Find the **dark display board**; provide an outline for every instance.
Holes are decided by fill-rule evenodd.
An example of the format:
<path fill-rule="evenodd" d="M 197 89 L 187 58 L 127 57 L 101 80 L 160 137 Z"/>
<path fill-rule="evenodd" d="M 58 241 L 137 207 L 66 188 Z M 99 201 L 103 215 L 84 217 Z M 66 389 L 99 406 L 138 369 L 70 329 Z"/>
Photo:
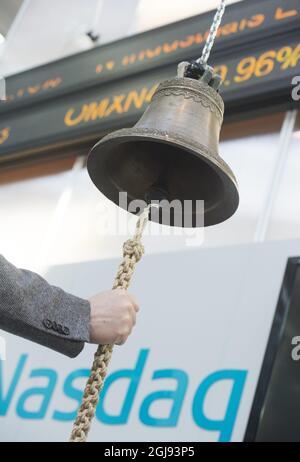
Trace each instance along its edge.
<path fill-rule="evenodd" d="M 126 126 L 135 123 L 150 101 L 154 90 L 160 81 L 175 75 L 178 61 L 199 57 L 214 13 L 211 12 L 103 46 L 7 78 L 8 101 L 0 105 L 0 163 L 27 156 L 34 152 L 53 145 L 62 146 L 68 143 L 99 137 L 109 130 Z M 246 0 L 227 8 L 212 57 L 211 63 L 221 75 L 224 81 L 222 92 L 226 105 L 226 119 L 258 114 L 263 111 L 286 108 L 297 104 L 291 98 L 292 80 L 300 66 L 300 0 Z"/>
<path fill-rule="evenodd" d="M 300 442 L 300 346 L 300 258 L 289 258 L 284 278 L 273 324 L 259 380 L 245 438 L 246 441 L 271 442 Z"/>

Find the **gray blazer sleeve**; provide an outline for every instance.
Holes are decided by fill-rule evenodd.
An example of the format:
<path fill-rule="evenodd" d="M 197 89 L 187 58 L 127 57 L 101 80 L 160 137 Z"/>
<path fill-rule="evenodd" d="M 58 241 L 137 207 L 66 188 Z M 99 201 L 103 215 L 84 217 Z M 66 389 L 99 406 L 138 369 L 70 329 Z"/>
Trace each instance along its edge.
<path fill-rule="evenodd" d="M 90 304 L 85 300 L 66 293 L 62 289 L 50 285 L 42 278 L 36 274 L 29 271 L 16 268 L 0 255 L 0 329 L 22 337 L 45 346 L 70 357 L 76 357 L 82 350 L 85 342 L 89 341 Z"/>

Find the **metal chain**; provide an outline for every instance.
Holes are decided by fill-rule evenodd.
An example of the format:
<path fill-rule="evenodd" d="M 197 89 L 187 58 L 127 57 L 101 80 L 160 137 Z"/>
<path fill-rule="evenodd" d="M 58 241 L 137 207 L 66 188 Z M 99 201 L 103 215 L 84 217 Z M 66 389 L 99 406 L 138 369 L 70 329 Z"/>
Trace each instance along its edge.
<path fill-rule="evenodd" d="M 202 54 L 200 58 L 195 61 L 203 65 L 206 65 L 216 38 L 217 32 L 222 20 L 225 10 L 226 4 L 226 0 L 221 0 L 221 2 L 218 8 L 213 21 L 207 40 L 203 49 Z"/>

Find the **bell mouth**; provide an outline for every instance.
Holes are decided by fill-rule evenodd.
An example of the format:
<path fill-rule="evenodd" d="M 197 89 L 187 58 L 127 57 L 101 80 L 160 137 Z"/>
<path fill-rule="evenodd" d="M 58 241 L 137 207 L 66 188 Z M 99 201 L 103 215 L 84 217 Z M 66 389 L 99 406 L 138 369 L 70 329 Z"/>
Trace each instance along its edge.
<path fill-rule="evenodd" d="M 133 134 L 134 129 L 123 129 L 106 136 L 95 145 L 88 158 L 87 166 L 89 175 L 96 186 L 101 192 L 116 204 L 135 214 L 140 214 L 143 208 L 128 208 L 128 204 L 135 200 L 144 201 L 144 207 L 149 200 L 152 190 L 161 190 L 164 198 L 160 212 L 151 214 L 150 219 L 159 223 L 172 226 L 187 227 L 201 227 L 214 225 L 224 221 L 234 214 L 238 206 L 239 200 L 238 189 L 233 173 L 220 157 L 210 155 L 204 147 L 196 150 L 188 145 L 188 141 L 183 145 L 169 136 L 156 134 L 155 138 Z M 127 192 L 127 204 L 120 203 L 119 193 Z M 178 200 L 182 205 L 178 207 Z"/>

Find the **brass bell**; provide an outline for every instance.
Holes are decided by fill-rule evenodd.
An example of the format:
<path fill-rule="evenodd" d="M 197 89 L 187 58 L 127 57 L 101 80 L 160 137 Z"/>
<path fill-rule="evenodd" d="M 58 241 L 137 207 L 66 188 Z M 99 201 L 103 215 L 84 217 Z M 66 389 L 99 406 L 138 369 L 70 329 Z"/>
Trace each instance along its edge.
<path fill-rule="evenodd" d="M 119 192 L 127 192 L 128 201 L 139 199 L 148 203 L 152 200 L 166 199 L 170 201 L 179 200 L 182 205 L 182 210 L 172 213 L 166 218 L 164 213 L 152 213 L 150 219 L 165 224 L 190 227 L 215 225 L 224 221 L 234 214 L 238 206 L 239 198 L 237 183 L 233 173 L 229 167 L 218 154 L 219 135 L 223 120 L 224 104 L 219 92 L 203 80 L 184 77 L 178 77 L 161 83 L 154 94 L 151 103 L 135 126 L 116 131 L 104 137 L 93 148 L 88 158 L 88 172 L 96 187 L 119 206 Z M 205 201 L 201 211 L 196 207 L 196 201 Z M 193 206 L 185 208 L 185 201 Z"/>

